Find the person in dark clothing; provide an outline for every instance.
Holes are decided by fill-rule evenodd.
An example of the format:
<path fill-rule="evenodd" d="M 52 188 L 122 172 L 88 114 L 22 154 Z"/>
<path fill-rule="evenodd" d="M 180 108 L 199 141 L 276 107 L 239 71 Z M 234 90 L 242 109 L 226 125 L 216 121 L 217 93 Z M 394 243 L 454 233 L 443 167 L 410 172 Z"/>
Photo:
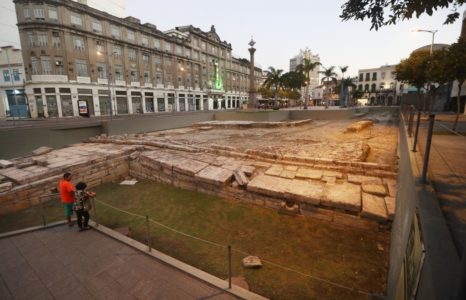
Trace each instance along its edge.
<path fill-rule="evenodd" d="M 76 188 L 75 197 L 75 201 L 73 204 L 73 209 L 76 213 L 78 226 L 79 226 L 79 232 L 90 229 L 88 223 L 90 218 L 89 211 L 91 209 L 91 205 L 90 198 L 95 196 L 95 192 L 89 192 L 85 191 L 87 184 L 83 182 L 79 182 L 75 187 Z"/>

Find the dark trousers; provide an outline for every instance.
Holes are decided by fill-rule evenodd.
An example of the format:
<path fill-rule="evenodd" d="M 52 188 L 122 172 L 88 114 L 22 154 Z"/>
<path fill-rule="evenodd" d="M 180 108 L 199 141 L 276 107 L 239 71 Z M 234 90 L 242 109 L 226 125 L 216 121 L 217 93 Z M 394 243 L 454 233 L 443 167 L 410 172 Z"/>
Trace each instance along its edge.
<path fill-rule="evenodd" d="M 88 224 L 90 217 L 89 212 L 82 209 L 75 211 L 77 216 L 77 221 L 79 228 L 83 228 L 88 226 Z M 84 218 L 84 223 L 83 221 Z"/>

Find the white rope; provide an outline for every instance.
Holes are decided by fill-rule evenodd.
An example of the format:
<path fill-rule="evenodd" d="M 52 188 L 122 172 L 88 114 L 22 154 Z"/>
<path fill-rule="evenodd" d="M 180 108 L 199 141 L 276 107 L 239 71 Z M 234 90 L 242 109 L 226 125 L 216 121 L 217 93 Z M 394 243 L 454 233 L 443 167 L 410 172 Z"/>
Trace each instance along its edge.
<path fill-rule="evenodd" d="M 466 137 L 466 136 L 463 135 L 449 128 L 445 125 L 438 121 L 436 121 L 435 124 L 440 126 L 447 130 L 448 131 L 458 136 L 465 137 Z"/>
<path fill-rule="evenodd" d="M 351 291 L 366 295 L 371 295 L 371 293 L 353 288 L 340 284 L 334 282 L 320 277 L 308 274 L 277 264 L 267 260 L 261 259 L 261 261 L 265 263 L 287 271 L 293 272 L 300 275 L 319 281 L 324 282 L 330 285 Z M 214 242 L 197 237 L 183 232 L 170 227 L 164 224 L 149 218 L 149 221 L 174 232 L 184 236 L 216 246 L 222 248 L 227 248 L 227 246 Z M 129 212 L 106 203 L 98 200 L 94 196 L 94 200 L 106 206 L 121 212 L 137 217 L 145 219 L 146 217 L 141 215 Z M 252 254 L 236 249 L 232 248 L 232 251 L 248 256 Z"/>

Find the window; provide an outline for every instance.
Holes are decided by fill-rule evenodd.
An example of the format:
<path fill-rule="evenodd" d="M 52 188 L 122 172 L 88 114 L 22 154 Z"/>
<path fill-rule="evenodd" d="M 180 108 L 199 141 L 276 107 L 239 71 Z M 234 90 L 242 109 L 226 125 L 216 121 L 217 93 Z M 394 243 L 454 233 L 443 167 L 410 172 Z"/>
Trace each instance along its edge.
<path fill-rule="evenodd" d="M 372 84 L 371 87 L 371 92 L 375 92 L 376 90 L 376 84 Z"/>
<path fill-rule="evenodd" d="M 38 74 L 38 65 L 37 58 L 35 57 L 31 57 L 31 67 L 32 73 L 33 75 Z"/>
<path fill-rule="evenodd" d="M 129 60 L 134 61 L 136 60 L 136 53 L 135 49 L 129 49 L 128 52 L 128 56 Z"/>
<path fill-rule="evenodd" d="M 48 45 L 48 37 L 46 32 L 38 32 L 38 45 L 41 47 L 47 47 Z"/>
<path fill-rule="evenodd" d="M 18 69 L 13 69 L 13 75 L 14 81 L 18 81 L 22 80 L 20 78 L 20 74 Z"/>
<path fill-rule="evenodd" d="M 165 42 L 165 51 L 170 52 L 171 52 L 171 44 L 167 42 Z"/>
<path fill-rule="evenodd" d="M 374 81 L 377 80 L 377 72 L 373 72 L 372 76 L 372 80 Z"/>
<path fill-rule="evenodd" d="M 120 32 L 118 26 L 114 25 L 111 25 L 111 35 L 114 37 L 118 37 L 120 36 Z"/>
<path fill-rule="evenodd" d="M 206 44 L 203 40 L 201 43 L 201 48 L 204 50 L 206 50 Z"/>
<path fill-rule="evenodd" d="M 42 6 L 35 6 L 33 9 L 34 18 L 38 20 L 45 20 L 44 9 Z"/>
<path fill-rule="evenodd" d="M 71 13 L 71 24 L 77 26 L 82 26 L 82 22 L 81 15 L 77 13 Z"/>
<path fill-rule="evenodd" d="M 147 54 L 143 54 L 142 56 L 143 62 L 144 64 L 148 64 L 149 62 L 149 55 Z"/>
<path fill-rule="evenodd" d="M 82 37 L 75 36 L 74 39 L 74 46 L 77 51 L 84 51 L 85 47 L 84 45 L 84 41 Z"/>
<path fill-rule="evenodd" d="M 396 76 L 396 73 L 397 72 L 393 71 L 391 73 L 391 77 L 393 80 Z"/>
<path fill-rule="evenodd" d="M 48 16 L 49 20 L 53 21 L 57 21 L 58 19 L 58 17 L 57 8 L 53 6 L 49 6 L 48 9 Z"/>
<path fill-rule="evenodd" d="M 64 75 L 64 71 L 63 60 L 61 57 L 55 57 L 55 66 L 56 74 L 59 75 Z"/>
<path fill-rule="evenodd" d="M 29 20 L 31 19 L 30 12 L 29 8 L 28 7 L 24 7 L 23 10 L 23 15 L 24 19 Z"/>
<path fill-rule="evenodd" d="M 365 74 L 361 73 L 359 75 L 359 81 L 363 81 L 364 79 L 364 75 Z"/>
<path fill-rule="evenodd" d="M 58 48 L 62 47 L 61 46 L 61 42 L 60 39 L 59 32 L 52 32 L 52 43 L 53 47 Z"/>
<path fill-rule="evenodd" d="M 115 80 L 124 80 L 123 71 L 123 67 L 121 66 L 115 66 Z"/>
<path fill-rule="evenodd" d="M 370 81 L 370 73 L 366 73 L 366 74 L 365 78 L 366 76 L 365 81 Z"/>
<path fill-rule="evenodd" d="M 11 79 L 9 70 L 3 70 L 4 83 L 5 82 L 10 82 Z"/>
<path fill-rule="evenodd" d="M 130 72 L 131 77 L 131 81 L 133 82 L 137 82 L 138 80 L 137 76 L 137 72 L 136 69 L 132 68 Z"/>
<path fill-rule="evenodd" d="M 93 31 L 98 33 L 102 33 L 102 25 L 100 21 L 94 19 L 92 22 L 92 29 Z"/>
<path fill-rule="evenodd" d="M 32 47 L 35 46 L 35 40 L 34 33 L 32 32 L 27 32 L 27 34 L 29 45 L 30 46 Z"/>
<path fill-rule="evenodd" d="M 76 75 L 79 76 L 86 77 L 88 76 L 87 65 L 86 61 L 84 60 L 77 60 L 75 61 L 76 67 Z"/>
<path fill-rule="evenodd" d="M 104 53 L 105 52 L 104 43 L 103 41 L 97 40 L 96 43 L 96 51 L 101 54 L 102 53 Z"/>
<path fill-rule="evenodd" d="M 148 71 L 144 71 L 144 82 L 147 83 L 151 83 L 150 74 L 150 72 Z"/>
<path fill-rule="evenodd" d="M 176 45 L 175 48 L 175 53 L 178 55 L 182 55 L 182 48 L 178 45 Z"/>
<path fill-rule="evenodd" d="M 358 90 L 361 91 L 363 90 L 363 85 L 361 84 L 358 85 Z"/>
<path fill-rule="evenodd" d="M 106 79 L 107 77 L 106 65 L 104 64 L 99 64 L 101 63 L 97 64 L 97 74 L 99 79 Z"/>
<path fill-rule="evenodd" d="M 117 45 L 113 46 L 113 56 L 116 58 L 121 58 L 121 55 L 122 51 L 120 46 L 115 46 Z"/>
<path fill-rule="evenodd" d="M 160 49 L 161 43 L 159 39 L 154 39 L 154 48 L 159 49 Z"/>
<path fill-rule="evenodd" d="M 195 60 L 199 60 L 199 52 L 197 51 L 193 51 L 193 59 Z"/>
<path fill-rule="evenodd" d="M 369 91 L 369 84 L 365 84 L 364 89 L 365 91 Z"/>
<path fill-rule="evenodd" d="M 149 42 L 148 41 L 148 37 L 143 35 L 141 38 L 141 42 L 143 46 L 148 46 Z"/>
<path fill-rule="evenodd" d="M 135 40 L 135 35 L 134 31 L 128 30 L 127 31 L 127 36 L 128 40 L 133 41 Z"/>
<path fill-rule="evenodd" d="M 42 74 L 50 74 L 52 73 L 51 66 L 51 61 L 49 56 L 41 56 L 40 59 L 41 60 Z"/>
<path fill-rule="evenodd" d="M 385 75 L 386 73 L 385 72 L 381 72 L 381 78 L 382 80 L 385 79 Z"/>
<path fill-rule="evenodd" d="M 189 58 L 190 56 L 191 58 L 191 50 L 187 48 L 185 48 L 185 56 Z"/>

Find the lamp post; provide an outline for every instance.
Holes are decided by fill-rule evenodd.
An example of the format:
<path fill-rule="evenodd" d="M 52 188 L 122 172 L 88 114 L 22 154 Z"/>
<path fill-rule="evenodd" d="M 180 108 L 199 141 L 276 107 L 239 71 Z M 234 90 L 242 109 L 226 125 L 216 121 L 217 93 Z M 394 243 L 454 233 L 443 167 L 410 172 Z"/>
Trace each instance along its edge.
<path fill-rule="evenodd" d="M 434 43 L 435 35 L 438 31 L 439 30 L 432 30 L 420 29 L 416 29 L 412 31 L 419 32 L 425 32 L 430 33 L 432 34 L 432 38 L 430 50 L 430 55 L 434 54 L 433 53 L 433 47 Z"/>

